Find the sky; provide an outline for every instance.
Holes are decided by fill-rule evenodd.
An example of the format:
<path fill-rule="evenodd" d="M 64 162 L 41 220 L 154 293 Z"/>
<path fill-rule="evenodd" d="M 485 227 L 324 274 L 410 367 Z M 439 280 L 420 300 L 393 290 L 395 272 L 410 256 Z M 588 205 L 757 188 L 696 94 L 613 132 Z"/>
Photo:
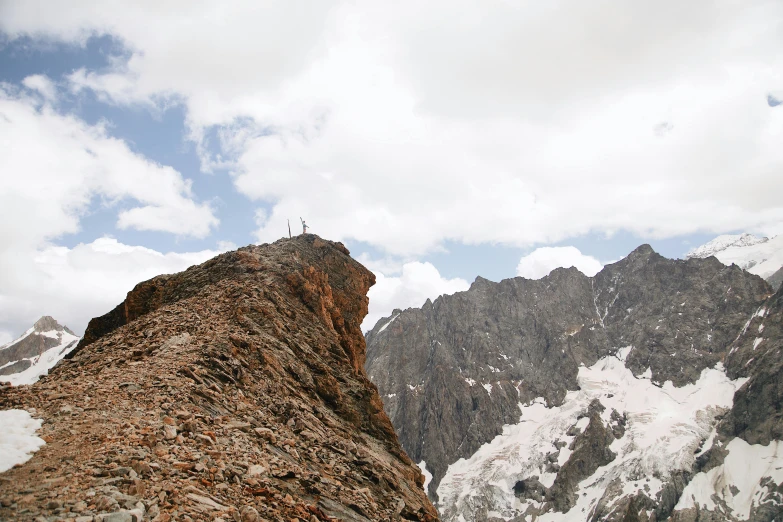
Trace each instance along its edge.
<path fill-rule="evenodd" d="M 783 231 L 783 4 L 778 0 L 663 2 L 493 1 L 374 2 L 320 1 L 137 2 L 1 0 L 0 15 L 0 343 L 16 337 L 42 315 L 51 315 L 81 334 L 90 318 L 111 310 L 136 283 L 162 273 L 176 272 L 238 246 L 275 241 L 306 219 L 312 233 L 345 243 L 354 256 L 377 274 L 364 331 L 395 308 L 421 306 L 426 299 L 467 289 L 475 278 L 541 277 L 557 266 L 575 266 L 590 275 L 644 243 L 674 259 L 720 234 L 748 232 L 771 237 Z"/>

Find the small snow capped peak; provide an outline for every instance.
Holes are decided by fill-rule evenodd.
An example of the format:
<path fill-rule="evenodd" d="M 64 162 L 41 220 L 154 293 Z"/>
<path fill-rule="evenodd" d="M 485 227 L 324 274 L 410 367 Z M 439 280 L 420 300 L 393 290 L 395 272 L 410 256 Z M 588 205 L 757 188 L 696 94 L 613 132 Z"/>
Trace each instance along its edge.
<path fill-rule="evenodd" d="M 758 237 L 748 233 L 744 233 L 737 235 L 721 235 L 707 243 L 691 250 L 686 254 L 686 258 L 704 258 L 712 256 L 731 247 L 742 247 L 751 246 L 769 241 L 768 237 Z"/>
<path fill-rule="evenodd" d="M 65 325 L 61 325 L 57 320 L 50 316 L 42 316 L 33 326 L 34 331 L 42 333 L 45 332 L 65 332 L 73 336 L 77 335 Z"/>
<path fill-rule="evenodd" d="M 58 323 L 52 316 L 42 316 L 38 321 L 18 338 L 7 344 L 0 347 L 0 382 L 9 382 L 13 385 L 32 384 L 42 375 L 46 374 L 66 355 L 75 348 L 80 338 L 67 327 Z"/>
<path fill-rule="evenodd" d="M 63 331 L 64 327 L 57 322 L 53 317 L 49 316 L 43 316 L 35 322 L 33 327 L 36 332 Z"/>

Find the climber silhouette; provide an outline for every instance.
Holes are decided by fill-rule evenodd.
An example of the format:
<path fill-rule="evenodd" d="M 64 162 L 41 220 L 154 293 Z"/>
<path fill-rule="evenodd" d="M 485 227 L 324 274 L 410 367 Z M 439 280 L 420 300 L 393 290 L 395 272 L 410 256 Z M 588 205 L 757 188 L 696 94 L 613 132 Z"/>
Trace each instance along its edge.
<path fill-rule="evenodd" d="M 300 217 L 301 222 L 303 227 L 303 234 L 305 234 L 307 233 L 307 229 L 308 227 L 305 221 Z"/>

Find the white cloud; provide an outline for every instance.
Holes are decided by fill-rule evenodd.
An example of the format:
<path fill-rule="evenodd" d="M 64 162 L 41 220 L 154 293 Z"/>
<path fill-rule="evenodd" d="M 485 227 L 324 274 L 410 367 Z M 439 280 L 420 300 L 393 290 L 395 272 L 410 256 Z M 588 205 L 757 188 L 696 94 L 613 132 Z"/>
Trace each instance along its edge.
<path fill-rule="evenodd" d="M 0 228 L 0 249 L 25 244 L 37 247 L 42 241 L 77 231 L 80 217 L 87 212 L 91 203 L 97 199 L 109 207 L 121 202 L 137 205 L 119 213 L 117 227 L 161 231 L 204 238 L 218 222 L 208 204 L 194 202 L 191 190 L 191 182 L 171 167 L 160 165 L 132 152 L 124 141 L 109 137 L 102 125 L 91 126 L 75 117 L 58 113 L 48 103 L 41 106 L 31 99 L 0 88 L 0 142 L 4 151 L 0 158 L 0 171 L 3 175 L 0 205 L 5 220 L 13 220 L 15 225 Z"/>
<path fill-rule="evenodd" d="M 429 297 L 432 301 L 442 294 L 451 294 L 469 289 L 469 284 L 464 280 L 459 278 L 449 279 L 443 278 L 435 267 L 431 263 L 409 262 L 402 266 L 401 274 L 396 277 L 385 276 L 379 272 L 374 272 L 376 276 L 376 284 L 369 290 L 369 312 L 362 324 L 362 331 L 368 331 L 373 328 L 379 319 L 389 315 L 395 309 L 405 309 L 411 307 L 421 307 Z"/>
<path fill-rule="evenodd" d="M 591 232 L 609 234 L 623 229 L 652 239 L 699 232 L 745 229 L 783 232 L 782 175 L 783 112 L 766 104 L 767 93 L 783 84 L 782 3 L 773 1 L 616 2 L 453 2 L 337 3 L 261 2 L 127 4 L 123 7 L 96 1 L 73 6 L 48 3 L 43 17 L 40 2 L 21 0 L 1 3 L 0 26 L 12 36 L 23 34 L 80 42 L 90 33 L 115 35 L 132 55 L 108 72 L 78 71 L 70 77 L 75 87 L 92 89 L 117 103 L 153 104 L 181 100 L 186 106 L 192 137 L 201 139 L 211 125 L 218 125 L 224 156 L 205 158 L 205 165 L 230 165 L 237 189 L 252 199 L 271 204 L 271 212 L 259 224 L 257 236 L 262 242 L 278 238 L 286 220 L 304 213 L 314 232 L 331 238 L 365 241 L 390 254 L 412 257 L 435 249 L 445 240 L 525 246 L 555 242 Z"/>
<path fill-rule="evenodd" d="M 55 85 L 47 76 L 39 74 L 28 76 L 23 79 L 23 85 L 29 89 L 36 91 L 46 100 L 53 103 L 57 97 L 57 90 Z"/>
<path fill-rule="evenodd" d="M 367 252 L 361 252 L 355 259 L 367 268 L 375 273 L 380 273 L 386 276 L 400 274 L 405 263 L 404 261 L 396 258 L 388 257 L 377 259 L 372 258 Z"/>
<path fill-rule="evenodd" d="M 37 251 L 32 259 L 20 257 L 2 257 L 3 268 L 0 280 L 0 339 L 19 335 L 42 315 L 50 315 L 80 333 L 91 318 L 105 314 L 125 299 L 126 294 L 139 282 L 164 273 L 175 273 L 214 257 L 220 252 L 210 250 L 188 253 L 162 253 L 143 247 L 125 245 L 112 238 L 104 237 L 87 244 L 80 244 L 73 248 L 47 246 Z"/>
<path fill-rule="evenodd" d="M 210 206 L 194 201 L 189 181 L 171 167 L 158 165 L 131 151 L 123 141 L 109 137 L 102 125 L 91 126 L 76 117 L 59 113 L 49 104 L 16 92 L 6 85 L 0 89 L 0 161 L 0 215 L 3 224 L 0 228 L 0 339 L 18 335 L 42 315 L 51 315 L 77 330 L 83 329 L 90 318 L 107 312 L 124 299 L 125 293 L 141 280 L 166 272 L 178 271 L 214 255 L 212 251 L 183 254 L 162 254 L 145 248 L 125 246 L 112 239 L 102 239 L 70 249 L 53 245 L 53 240 L 78 231 L 81 219 L 96 204 L 108 209 L 119 207 L 116 227 L 169 232 L 180 235 L 204 237 L 218 222 Z M 45 90 L 49 84 L 43 76 L 31 81 L 29 76 L 25 84 L 37 90 Z"/>
<path fill-rule="evenodd" d="M 222 240 L 217 242 L 217 248 L 219 252 L 224 252 L 233 250 L 237 249 L 237 245 L 231 241 Z"/>
<path fill-rule="evenodd" d="M 549 274 L 553 269 L 561 267 L 565 268 L 574 267 L 586 275 L 592 277 L 603 268 L 602 263 L 593 257 L 583 254 L 576 247 L 567 246 L 565 247 L 545 247 L 539 248 L 526 256 L 522 257 L 517 267 L 517 275 L 530 279 L 539 279 Z"/>

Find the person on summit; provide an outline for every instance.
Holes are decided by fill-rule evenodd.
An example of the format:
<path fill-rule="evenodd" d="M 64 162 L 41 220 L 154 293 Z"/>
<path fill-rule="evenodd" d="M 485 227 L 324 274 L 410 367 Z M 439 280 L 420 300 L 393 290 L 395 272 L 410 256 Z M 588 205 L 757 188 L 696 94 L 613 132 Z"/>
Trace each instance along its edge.
<path fill-rule="evenodd" d="M 305 234 L 307 233 L 307 229 L 308 227 L 305 221 L 300 217 L 301 222 L 303 227 L 303 234 Z"/>

